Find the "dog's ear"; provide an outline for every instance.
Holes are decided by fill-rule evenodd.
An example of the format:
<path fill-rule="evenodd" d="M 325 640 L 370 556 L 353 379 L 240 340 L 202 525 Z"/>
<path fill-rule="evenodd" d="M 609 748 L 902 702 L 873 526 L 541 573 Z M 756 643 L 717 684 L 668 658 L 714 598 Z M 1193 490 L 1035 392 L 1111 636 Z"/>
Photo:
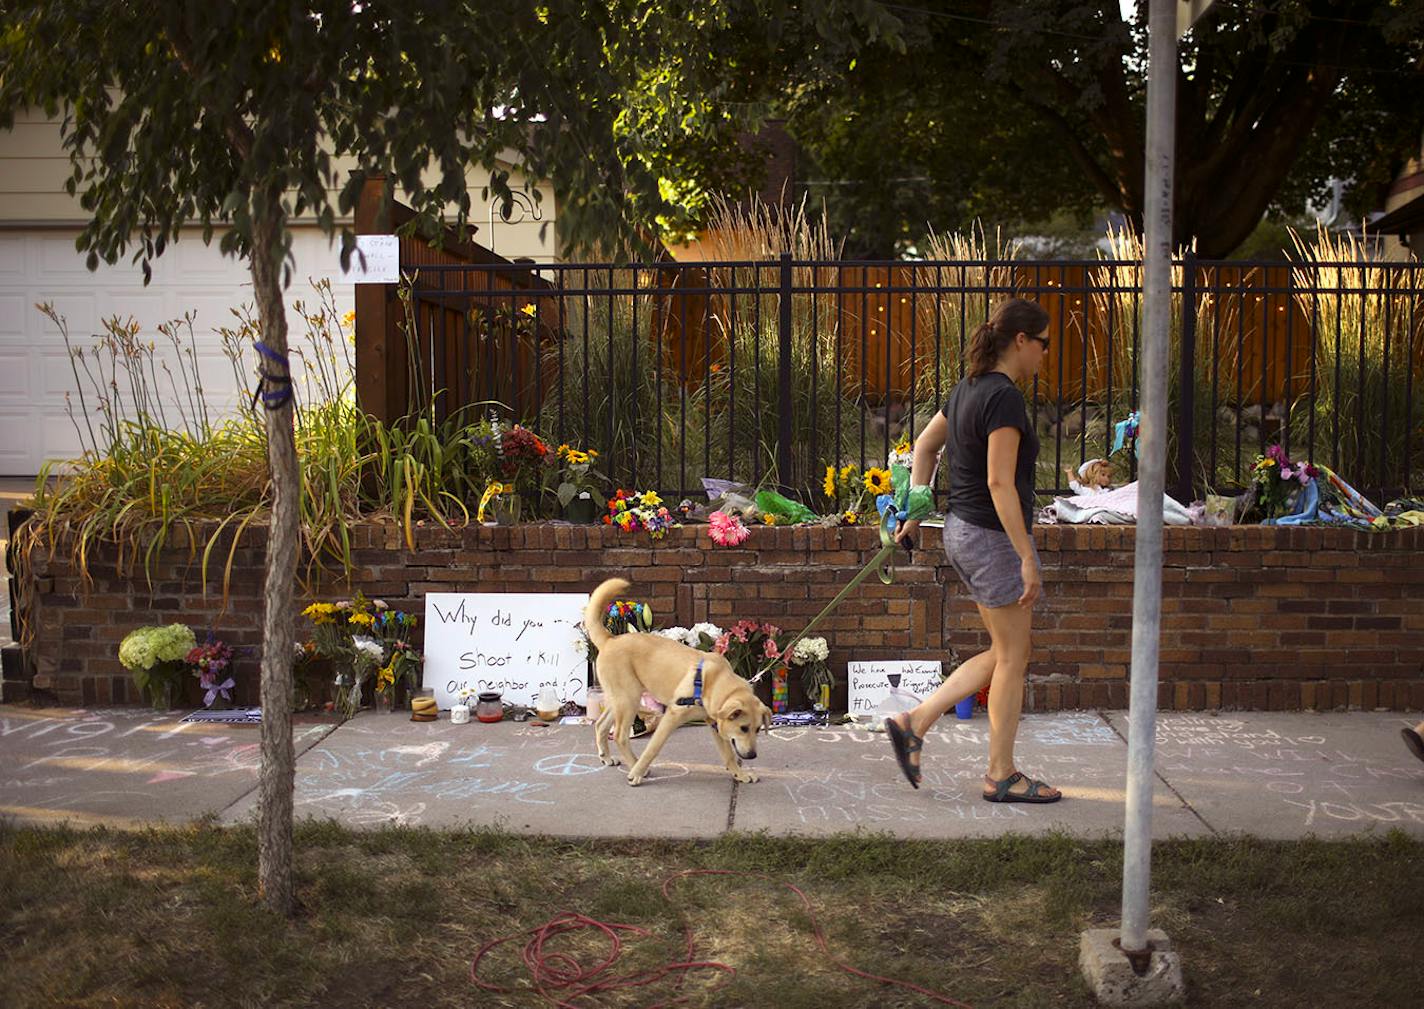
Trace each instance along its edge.
<path fill-rule="evenodd" d="M 761 713 L 760 723 L 761 728 L 768 729 L 772 726 L 772 710 L 763 703 L 758 701 Z"/>

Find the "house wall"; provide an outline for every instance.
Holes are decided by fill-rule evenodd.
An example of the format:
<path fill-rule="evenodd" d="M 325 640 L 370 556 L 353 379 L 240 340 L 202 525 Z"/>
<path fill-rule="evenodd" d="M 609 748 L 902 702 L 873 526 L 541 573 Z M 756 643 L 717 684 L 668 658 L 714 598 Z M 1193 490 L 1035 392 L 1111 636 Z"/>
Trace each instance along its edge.
<path fill-rule="evenodd" d="M 65 193 L 64 183 L 71 173 L 71 164 L 60 139 L 60 119 L 34 109 L 18 113 L 13 130 L 0 132 L 0 229 L 50 227 L 77 231 L 89 220 L 78 199 Z M 539 210 L 542 220 L 520 219 L 516 210 L 513 223 L 502 222 L 496 213 L 492 227 L 490 220 L 491 202 L 481 199 L 481 191 L 488 182 L 488 174 L 476 166 L 467 173 L 472 205 L 470 222 L 476 226 L 475 241 L 508 259 L 527 257 L 546 263 L 557 260 L 555 235 L 557 208 L 552 189 L 546 181 L 538 186 L 543 197 Z M 525 184 L 526 176 L 508 164 L 511 174 L 510 185 L 517 189 Z M 334 162 L 340 178 L 356 164 L 348 158 Z M 340 223 L 350 225 L 351 214 L 337 218 Z M 336 205 L 336 193 L 332 190 L 332 206 Z"/>

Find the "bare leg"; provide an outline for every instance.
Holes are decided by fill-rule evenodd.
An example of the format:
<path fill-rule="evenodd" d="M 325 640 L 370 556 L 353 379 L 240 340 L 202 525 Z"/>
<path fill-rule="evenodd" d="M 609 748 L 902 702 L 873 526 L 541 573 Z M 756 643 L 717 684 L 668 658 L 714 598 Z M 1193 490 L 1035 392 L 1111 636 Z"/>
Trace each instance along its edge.
<path fill-rule="evenodd" d="M 1032 609 L 1011 605 L 990 609 L 980 606 L 979 610 L 990 632 L 996 659 L 990 688 L 989 705 L 990 738 L 988 778 L 1001 781 L 1015 774 L 1014 747 L 1021 715 L 1025 676 L 1031 649 Z M 1014 793 L 1027 792 L 1028 781 L 1018 781 L 1010 791 Z M 1045 796 L 1057 793 L 1055 789 L 1045 789 L 1040 792 Z M 986 785 L 986 791 L 992 794 L 993 789 Z"/>
<path fill-rule="evenodd" d="M 907 713 L 895 716 L 898 723 L 922 738 L 938 720 L 961 700 L 976 693 L 989 683 L 995 668 L 993 648 L 974 656 L 960 665 L 919 705 Z M 910 756 L 910 763 L 918 768 L 921 755 L 917 752 Z"/>

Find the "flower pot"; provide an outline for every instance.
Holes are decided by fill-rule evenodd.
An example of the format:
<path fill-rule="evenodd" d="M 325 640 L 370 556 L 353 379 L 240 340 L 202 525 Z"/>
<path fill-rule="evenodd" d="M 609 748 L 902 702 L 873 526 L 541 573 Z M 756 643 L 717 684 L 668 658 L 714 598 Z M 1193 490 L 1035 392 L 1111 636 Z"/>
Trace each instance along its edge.
<path fill-rule="evenodd" d="M 592 524 L 598 519 L 598 505 L 588 492 L 584 492 L 570 501 L 564 510 L 564 516 L 567 521 L 580 524 Z"/>

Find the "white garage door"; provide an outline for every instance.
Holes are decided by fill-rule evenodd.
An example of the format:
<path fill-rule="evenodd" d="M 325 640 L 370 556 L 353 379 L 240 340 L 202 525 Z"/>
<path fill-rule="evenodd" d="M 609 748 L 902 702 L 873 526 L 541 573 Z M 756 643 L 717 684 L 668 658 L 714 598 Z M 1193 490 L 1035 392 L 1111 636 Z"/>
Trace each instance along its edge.
<path fill-rule="evenodd" d="M 153 281 L 145 288 L 139 268 L 125 262 L 90 273 L 74 244 L 78 229 L 0 231 L 0 476 L 32 476 L 45 460 L 74 458 L 82 448 L 65 399 L 69 392 L 76 420 L 83 427 L 71 364 L 58 328 L 33 306 L 48 301 L 66 321 L 73 345 L 88 348 L 102 328 L 101 321 L 114 316 L 138 321 L 141 340 L 162 341 L 156 326 L 195 311 L 193 330 L 206 401 L 215 414 L 231 414 L 250 393 L 242 389 L 224 352 L 217 327 L 235 325 L 230 309 L 253 304 L 250 276 L 245 262 L 222 257 L 215 246 L 205 246 L 196 232 L 171 245 L 153 265 Z M 314 305 L 316 298 L 308 279 L 331 278 L 339 313 L 344 314 L 354 306 L 353 288 L 337 280 L 338 254 L 314 228 L 294 234 L 295 270 L 287 295 L 290 336 L 296 342 L 305 328 L 291 306 L 298 299 Z M 159 385 L 167 384 L 160 370 Z"/>

